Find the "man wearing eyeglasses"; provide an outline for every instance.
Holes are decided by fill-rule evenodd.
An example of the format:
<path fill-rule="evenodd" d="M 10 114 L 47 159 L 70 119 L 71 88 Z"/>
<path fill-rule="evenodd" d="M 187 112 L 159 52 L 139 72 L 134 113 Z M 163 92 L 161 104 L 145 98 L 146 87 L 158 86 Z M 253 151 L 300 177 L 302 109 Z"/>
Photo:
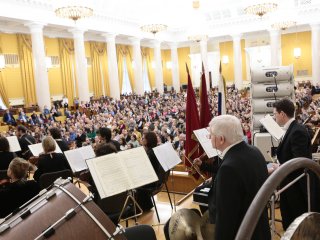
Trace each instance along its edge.
<path fill-rule="evenodd" d="M 243 130 L 239 119 L 234 116 L 228 115 L 221 115 L 212 119 L 209 125 L 209 129 L 212 147 L 220 151 L 219 157 L 222 159 L 220 166 L 209 194 L 209 219 L 211 224 L 215 224 L 215 239 L 219 239 L 228 240 L 235 239 L 237 232 L 244 217 L 253 199 L 268 176 L 267 167 L 263 155 L 256 147 L 249 145 L 243 141 Z M 262 240 L 267 239 L 271 239 L 268 221 L 267 211 L 264 209 L 253 234 L 252 239 L 257 239 Z"/>
<path fill-rule="evenodd" d="M 295 107 L 292 101 L 287 98 L 276 101 L 274 104 L 274 116 L 277 123 L 285 129 L 285 133 L 281 140 L 277 149 L 277 155 L 278 161 L 282 164 L 294 158 L 301 157 L 312 158 L 311 140 L 306 128 L 297 122 L 294 117 Z M 280 197 L 280 207 L 282 218 L 283 229 L 286 230 L 293 221 L 308 210 L 307 193 L 307 188 L 305 178 L 303 178 L 283 192 Z M 303 173 L 303 169 L 295 171 L 291 174 L 282 182 L 280 186 L 283 187 L 294 180 Z"/>

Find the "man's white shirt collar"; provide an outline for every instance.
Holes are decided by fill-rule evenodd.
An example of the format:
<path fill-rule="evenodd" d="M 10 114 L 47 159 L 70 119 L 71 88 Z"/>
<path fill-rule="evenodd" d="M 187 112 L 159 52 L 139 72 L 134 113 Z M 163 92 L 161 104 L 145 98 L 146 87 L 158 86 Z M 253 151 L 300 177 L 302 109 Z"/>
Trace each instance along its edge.
<path fill-rule="evenodd" d="M 222 158 L 224 158 L 224 157 L 229 150 L 234 146 L 238 144 L 244 140 L 242 140 L 235 142 L 235 143 L 230 145 L 224 149 L 221 155 Z"/>
<path fill-rule="evenodd" d="M 290 119 L 289 119 L 287 123 L 284 124 L 283 128 L 286 132 L 289 127 L 290 127 L 291 123 L 296 119 L 292 118 Z"/>

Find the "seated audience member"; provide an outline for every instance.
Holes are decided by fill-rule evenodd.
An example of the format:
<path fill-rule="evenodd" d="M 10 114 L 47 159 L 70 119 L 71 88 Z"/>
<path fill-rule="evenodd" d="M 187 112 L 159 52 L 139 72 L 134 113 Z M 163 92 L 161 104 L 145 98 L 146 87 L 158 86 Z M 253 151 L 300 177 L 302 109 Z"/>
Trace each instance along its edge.
<path fill-rule="evenodd" d="M 53 127 L 49 129 L 49 132 L 50 134 L 57 143 L 62 152 L 68 151 L 69 149 L 68 143 L 63 139 L 62 140 L 61 132 L 58 128 L 54 127 Z"/>
<path fill-rule="evenodd" d="M 34 175 L 34 179 L 38 182 L 41 175 L 45 173 L 47 173 L 65 170 L 70 168 L 66 158 L 65 158 L 64 154 L 60 153 L 55 153 L 56 146 L 55 142 L 53 138 L 49 136 L 47 136 L 42 142 L 42 146 L 44 150 L 43 154 L 39 155 L 39 159 L 37 165 L 38 169 L 35 171 Z"/>
<path fill-rule="evenodd" d="M 98 132 L 97 134 L 99 135 L 100 142 L 110 143 L 114 145 L 116 147 L 117 151 L 121 151 L 119 142 L 116 141 L 111 139 L 112 133 L 111 135 L 111 131 L 110 129 L 105 127 L 101 127 Z"/>
<path fill-rule="evenodd" d="M 46 106 L 48 105 L 45 105 L 43 111 L 43 115 L 47 115 L 50 114 L 50 111 L 48 107 Z"/>
<path fill-rule="evenodd" d="M 29 163 L 23 159 L 19 158 L 14 158 L 11 162 L 8 169 L 7 174 L 10 179 L 10 183 L 5 184 L 0 187 L 0 218 L 3 218 L 25 203 L 38 194 L 40 190 L 38 184 L 33 180 L 27 180 L 27 174 L 30 167 Z"/>
<path fill-rule="evenodd" d="M 68 108 L 68 99 L 65 95 L 62 100 L 62 104 L 63 108 Z"/>
<path fill-rule="evenodd" d="M 14 125 L 15 127 L 16 123 L 14 116 L 10 113 L 10 112 L 8 108 L 3 116 L 3 122 L 7 123 L 9 125 Z"/>
<path fill-rule="evenodd" d="M 16 134 L 18 138 L 19 143 L 21 148 L 21 151 L 17 153 L 18 156 L 28 160 L 32 155 L 28 147 L 28 146 L 36 143 L 36 142 L 35 138 L 27 133 L 27 128 L 21 125 L 20 124 L 17 128 L 17 130 Z"/>
<path fill-rule="evenodd" d="M 151 198 L 147 189 L 150 189 L 155 188 L 162 184 L 162 183 L 164 179 L 164 175 L 165 173 L 158 160 L 153 150 L 153 148 L 157 146 L 158 145 L 158 141 L 157 136 L 154 132 L 148 132 L 143 135 L 142 141 L 142 145 L 143 145 L 151 163 L 155 172 L 157 175 L 159 180 L 153 183 L 143 186 L 142 187 L 137 189 L 137 201 L 143 210 L 150 210 L 153 206 Z"/>
<path fill-rule="evenodd" d="M 10 152 L 10 146 L 8 141 L 6 137 L 0 137 L 0 170 L 7 170 L 10 163 L 16 156 L 16 154 L 12 152 Z"/>

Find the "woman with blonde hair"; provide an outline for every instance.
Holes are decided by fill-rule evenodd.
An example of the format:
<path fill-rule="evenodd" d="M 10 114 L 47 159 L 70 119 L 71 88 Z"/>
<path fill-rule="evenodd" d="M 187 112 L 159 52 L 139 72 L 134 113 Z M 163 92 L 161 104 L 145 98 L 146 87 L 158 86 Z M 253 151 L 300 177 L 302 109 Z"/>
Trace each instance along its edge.
<path fill-rule="evenodd" d="M 7 172 L 8 177 L 10 178 L 10 182 L 5 184 L 1 185 L 0 192 L 0 218 L 3 218 L 28 201 L 39 193 L 40 189 L 37 183 L 33 180 L 27 180 L 27 173 L 31 166 L 26 160 L 17 157 L 12 160 L 9 165 Z"/>
<path fill-rule="evenodd" d="M 38 182 L 41 175 L 45 173 L 55 172 L 65 170 L 70 168 L 66 158 L 63 153 L 57 153 L 55 152 L 56 148 L 56 143 L 54 139 L 50 136 L 47 136 L 47 137 L 43 139 L 42 144 L 43 150 L 44 148 L 44 154 L 39 155 L 38 166 L 37 164 L 38 169 L 36 171 L 34 175 L 34 179 Z"/>

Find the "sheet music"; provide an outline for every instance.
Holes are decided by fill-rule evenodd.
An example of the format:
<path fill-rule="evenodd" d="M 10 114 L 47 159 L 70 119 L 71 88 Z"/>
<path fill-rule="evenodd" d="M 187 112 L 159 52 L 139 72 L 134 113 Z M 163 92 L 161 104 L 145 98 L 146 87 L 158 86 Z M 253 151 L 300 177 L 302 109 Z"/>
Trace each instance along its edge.
<path fill-rule="evenodd" d="M 110 154 L 99 157 L 87 160 L 87 164 L 98 191 L 101 199 L 118 194 L 125 191 L 129 189 L 129 182 L 127 174 L 121 160 L 118 158 L 118 154 Z"/>
<path fill-rule="evenodd" d="M 136 188 L 158 180 L 157 176 L 143 147 L 142 147 L 132 149 L 95 158 L 90 159 L 86 161 L 91 174 L 101 198 L 104 198 L 118 194 L 122 192 Z"/>
<path fill-rule="evenodd" d="M 6 137 L 9 143 L 10 148 L 10 152 L 16 152 L 21 151 L 21 148 L 17 137 L 15 136 L 9 136 L 11 137 Z"/>
<path fill-rule="evenodd" d="M 36 144 L 28 145 L 28 146 L 30 150 L 34 157 L 35 156 L 39 156 L 39 154 L 44 152 L 42 145 L 42 143 L 40 143 Z M 55 141 L 56 147 L 55 152 L 58 153 L 62 153 L 61 149 L 60 148 L 56 142 Z"/>
<path fill-rule="evenodd" d="M 212 145 L 211 141 L 207 136 L 210 134 L 206 127 L 201 129 L 195 130 L 193 131 L 203 149 L 208 157 L 209 158 L 210 158 L 214 157 L 218 155 L 218 150 L 212 147 Z"/>
<path fill-rule="evenodd" d="M 278 141 L 279 141 L 284 134 L 285 133 L 284 131 L 275 121 L 268 113 L 264 118 L 260 119 L 260 121 L 261 123 L 272 136 L 273 137 Z"/>
<path fill-rule="evenodd" d="M 126 168 L 130 181 L 130 189 L 136 188 L 150 183 L 158 181 L 158 178 L 149 159 L 149 158 L 145 151 L 143 147 L 136 147 L 138 148 L 129 149 L 131 150 L 122 151 L 118 153 Z"/>
<path fill-rule="evenodd" d="M 91 145 L 67 151 L 64 152 L 64 153 L 66 157 L 73 172 L 79 172 L 83 170 L 87 169 L 87 165 L 85 160 L 96 157 L 95 156 L 95 154 Z"/>
<path fill-rule="evenodd" d="M 154 152 L 158 160 L 165 172 L 166 172 L 174 167 L 181 162 L 181 160 L 178 155 L 177 153 L 172 146 L 172 144 L 170 143 L 167 143 L 163 144 L 154 148 L 153 149 Z"/>

